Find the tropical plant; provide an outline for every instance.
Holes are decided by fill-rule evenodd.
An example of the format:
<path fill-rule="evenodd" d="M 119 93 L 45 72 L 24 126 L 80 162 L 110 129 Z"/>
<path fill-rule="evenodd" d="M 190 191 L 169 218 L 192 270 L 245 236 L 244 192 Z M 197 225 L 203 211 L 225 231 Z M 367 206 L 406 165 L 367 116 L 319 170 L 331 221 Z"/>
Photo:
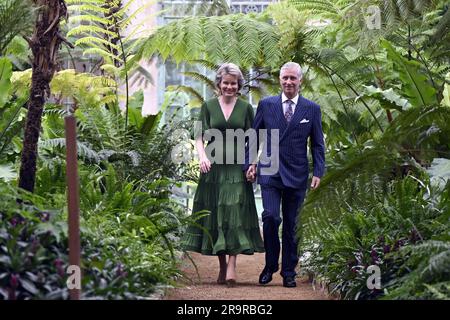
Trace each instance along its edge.
<path fill-rule="evenodd" d="M 57 54 L 60 46 L 64 39 L 59 32 L 59 23 L 61 19 L 66 18 L 67 11 L 64 1 L 56 0 L 34 0 L 35 4 L 39 6 L 33 34 L 30 39 L 27 40 L 31 49 L 33 56 L 33 71 L 27 117 L 25 128 L 19 176 L 19 186 L 24 189 L 33 192 L 35 180 L 37 152 L 37 147 L 41 125 L 41 120 L 44 104 L 50 93 L 49 85 L 57 68 Z"/>
<path fill-rule="evenodd" d="M 328 224 L 321 225 L 315 241 L 304 241 L 303 248 L 308 251 L 308 259 L 302 263 L 304 270 L 316 274 L 318 279 L 326 283 L 332 293 L 336 293 L 343 299 L 369 299 L 378 298 L 384 295 L 388 298 L 433 298 L 427 286 L 448 284 L 447 270 L 442 264 L 445 260 L 439 260 L 438 264 L 434 264 L 438 254 L 446 260 L 446 244 L 429 240 L 442 238 L 449 231 L 448 216 L 448 199 L 437 190 L 412 176 L 407 176 L 405 179 L 394 181 L 383 190 L 378 188 L 378 192 L 354 193 L 355 201 L 339 207 L 339 218 L 330 220 Z M 367 286 L 368 268 L 371 264 L 381 269 L 381 287 L 372 289 Z M 437 250 L 428 251 L 425 256 L 421 248 L 432 248 L 433 244 Z M 390 192 L 391 196 L 384 196 L 385 191 Z M 344 196 L 340 189 L 336 194 Z"/>
<path fill-rule="evenodd" d="M 31 31 L 34 15 L 34 11 L 31 0 L 3 0 L 0 4 L 0 56 L 4 55 L 8 46 L 17 35 L 27 35 L 27 33 Z"/>
<path fill-rule="evenodd" d="M 144 31 L 142 26 L 145 20 L 138 23 L 134 23 L 138 15 L 149 6 L 154 4 L 154 1 L 148 1 L 145 5 L 141 5 L 135 10 L 130 9 L 137 4 L 135 0 L 128 1 L 124 4 L 119 0 L 68 0 L 69 7 L 69 11 L 74 13 L 70 23 L 76 23 L 68 31 L 66 36 L 75 38 L 74 46 L 82 49 L 82 55 L 97 60 L 90 72 L 95 73 L 101 72 L 121 85 L 120 78 L 124 78 L 125 90 L 125 126 L 128 126 L 129 86 L 129 69 L 137 70 L 145 78 L 152 82 L 152 78 L 148 76 L 148 72 L 137 63 L 129 62 L 136 49 L 142 41 L 141 33 Z"/>

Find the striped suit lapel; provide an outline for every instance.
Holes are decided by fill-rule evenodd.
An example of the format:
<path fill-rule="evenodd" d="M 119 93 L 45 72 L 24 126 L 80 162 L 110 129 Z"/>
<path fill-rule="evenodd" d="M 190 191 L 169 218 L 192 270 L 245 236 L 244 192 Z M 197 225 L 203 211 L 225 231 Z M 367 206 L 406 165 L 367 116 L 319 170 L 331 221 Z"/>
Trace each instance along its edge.
<path fill-rule="evenodd" d="M 285 118 L 283 113 L 282 100 L 281 95 L 279 95 L 276 100 L 274 104 L 272 106 L 273 110 L 272 114 L 274 114 L 276 118 L 277 123 L 279 123 L 280 136 L 282 136 L 286 130 L 287 126 L 287 122 Z"/>
<path fill-rule="evenodd" d="M 305 116 L 308 110 L 306 106 L 302 97 L 303 96 L 299 96 L 295 110 L 292 118 L 290 122 L 290 127 L 295 127 Z"/>

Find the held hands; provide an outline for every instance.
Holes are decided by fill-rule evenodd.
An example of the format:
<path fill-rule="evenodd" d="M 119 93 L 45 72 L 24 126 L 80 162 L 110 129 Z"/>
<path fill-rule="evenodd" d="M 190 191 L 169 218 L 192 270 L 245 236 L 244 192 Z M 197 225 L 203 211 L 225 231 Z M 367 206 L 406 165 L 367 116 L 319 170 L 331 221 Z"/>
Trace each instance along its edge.
<path fill-rule="evenodd" d="M 201 173 L 205 173 L 209 172 L 211 167 L 211 163 L 209 159 L 205 156 L 201 156 L 199 162 L 200 162 L 199 164 Z"/>
<path fill-rule="evenodd" d="M 320 178 L 319 178 L 315 176 L 313 176 L 311 184 L 311 188 L 314 189 L 318 188 L 320 184 Z"/>
<path fill-rule="evenodd" d="M 248 181 L 253 183 L 256 179 L 256 166 L 257 165 L 254 164 L 250 165 L 246 173 L 246 175 L 247 181 Z"/>

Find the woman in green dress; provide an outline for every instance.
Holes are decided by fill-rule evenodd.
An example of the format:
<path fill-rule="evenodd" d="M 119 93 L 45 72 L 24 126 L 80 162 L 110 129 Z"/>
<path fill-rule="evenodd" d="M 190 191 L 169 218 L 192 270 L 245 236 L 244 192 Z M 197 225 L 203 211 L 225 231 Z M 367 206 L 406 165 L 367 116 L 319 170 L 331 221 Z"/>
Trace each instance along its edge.
<path fill-rule="evenodd" d="M 198 252 L 205 255 L 218 255 L 220 268 L 217 283 L 232 286 L 236 285 L 236 259 L 238 254 L 252 254 L 256 252 L 264 252 L 264 245 L 261 238 L 252 185 L 245 177 L 242 165 L 236 155 L 244 152 L 242 144 L 236 143 L 234 138 L 231 142 L 226 141 L 226 129 L 251 129 L 254 115 L 252 105 L 238 98 L 238 94 L 243 84 L 243 75 L 237 66 L 227 62 L 218 69 L 215 82 L 218 90 L 219 96 L 204 103 L 201 108 L 200 117 L 202 131 L 195 135 L 201 173 L 194 199 L 193 212 L 207 210 L 211 213 L 201 218 L 198 223 L 203 227 L 189 226 L 183 239 L 183 245 L 186 250 Z M 204 134 L 207 129 L 216 129 L 221 131 L 223 142 L 223 150 L 217 150 L 217 144 L 209 159 L 206 153 L 204 143 L 208 136 Z M 225 161 L 230 157 L 230 153 L 234 153 L 234 162 Z M 224 161 L 211 161 L 219 157 Z M 224 151 L 220 157 L 220 151 Z"/>

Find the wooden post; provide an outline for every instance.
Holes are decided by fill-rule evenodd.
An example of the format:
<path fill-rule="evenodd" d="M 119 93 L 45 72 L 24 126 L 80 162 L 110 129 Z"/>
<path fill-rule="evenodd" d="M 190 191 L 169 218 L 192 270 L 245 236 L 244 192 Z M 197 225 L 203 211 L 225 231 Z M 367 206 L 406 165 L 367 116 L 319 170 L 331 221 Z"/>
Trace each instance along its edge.
<path fill-rule="evenodd" d="M 67 187 L 68 205 L 69 247 L 69 265 L 80 267 L 80 240 L 79 217 L 79 193 L 77 163 L 77 153 L 76 130 L 76 119 L 69 111 L 69 115 L 65 117 L 66 150 L 66 167 Z M 79 300 L 80 298 L 81 288 L 77 288 L 73 289 L 69 289 L 71 300 Z M 79 279 L 79 283 L 81 283 L 81 279 Z"/>

